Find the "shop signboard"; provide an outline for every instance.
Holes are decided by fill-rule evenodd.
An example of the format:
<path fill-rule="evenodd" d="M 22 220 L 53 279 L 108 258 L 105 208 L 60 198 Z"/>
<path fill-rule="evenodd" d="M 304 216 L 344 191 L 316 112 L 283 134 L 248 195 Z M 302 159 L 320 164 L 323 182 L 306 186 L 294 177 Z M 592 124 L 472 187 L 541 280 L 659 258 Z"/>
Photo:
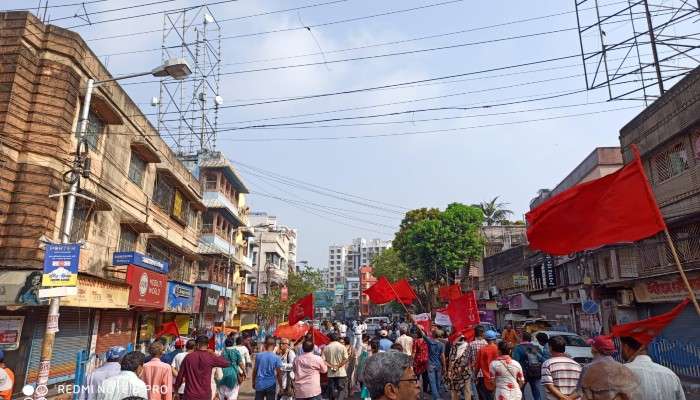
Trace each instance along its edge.
<path fill-rule="evenodd" d="M 544 283 L 547 288 L 553 288 L 557 286 L 556 278 L 556 274 L 554 264 L 554 257 L 550 255 L 545 255 L 543 262 L 543 269 Z"/>
<path fill-rule="evenodd" d="M 42 278 L 42 271 L 38 270 L 4 270 L 0 272 L 0 306 L 12 306 L 16 305 L 33 306 L 44 305 L 48 303 L 48 299 L 41 299 L 38 294 L 41 288 Z"/>
<path fill-rule="evenodd" d="M 314 308 L 324 308 L 329 309 L 332 307 L 334 298 L 334 291 L 324 290 L 326 291 L 318 291 L 314 292 Z"/>
<path fill-rule="evenodd" d="M 77 278 L 80 253 L 80 244 L 47 244 L 45 248 L 44 265 L 44 269 L 42 279 L 42 286 L 47 287 L 75 287 L 77 284 Z"/>
<path fill-rule="evenodd" d="M 512 276 L 513 280 L 513 285 L 516 287 L 520 287 L 527 286 L 529 281 L 529 276 L 527 275 L 523 275 L 517 274 L 519 275 L 514 275 Z"/>
<path fill-rule="evenodd" d="M 128 309 L 130 288 L 128 286 L 107 281 L 79 274 L 77 282 L 77 295 L 65 297 L 61 299 L 61 305 L 75 307 L 95 308 L 106 309 Z"/>
<path fill-rule="evenodd" d="M 201 298 L 201 312 L 206 313 L 216 313 L 218 309 L 218 302 L 220 295 L 218 291 L 211 289 L 207 288 L 203 288 Z"/>
<path fill-rule="evenodd" d="M 24 316 L 0 316 L 0 349 L 5 351 L 16 350 L 18 349 L 21 336 L 21 333 L 24 320 Z"/>
<path fill-rule="evenodd" d="M 167 299 L 164 311 L 168 312 L 190 314 L 194 312 L 195 288 L 193 286 L 176 281 L 168 281 L 167 288 Z"/>
<path fill-rule="evenodd" d="M 340 283 L 337 283 L 335 289 L 335 295 L 338 296 L 343 296 L 344 292 L 345 292 L 345 288 L 344 284 Z"/>
<path fill-rule="evenodd" d="M 652 302 L 674 302 L 679 301 L 688 296 L 688 292 L 684 283 L 679 275 L 674 275 L 667 277 L 662 277 L 636 282 L 633 288 L 634 295 L 637 302 L 647 303 Z M 697 296 L 700 297 L 700 273 L 688 273 L 687 277 L 690 285 Z"/>
<path fill-rule="evenodd" d="M 217 312 L 222 313 L 225 311 L 226 299 L 226 298 L 222 296 L 218 298 L 217 303 Z"/>
<path fill-rule="evenodd" d="M 115 252 L 113 255 L 112 265 L 133 265 L 163 274 L 167 274 L 169 270 L 169 262 L 162 260 L 158 260 L 149 256 L 136 252 Z"/>
<path fill-rule="evenodd" d="M 129 304 L 136 307 L 155 309 L 163 309 L 165 305 L 167 290 L 167 276 L 133 265 L 128 265 L 126 277 L 126 281 L 131 287 L 129 294 Z"/>

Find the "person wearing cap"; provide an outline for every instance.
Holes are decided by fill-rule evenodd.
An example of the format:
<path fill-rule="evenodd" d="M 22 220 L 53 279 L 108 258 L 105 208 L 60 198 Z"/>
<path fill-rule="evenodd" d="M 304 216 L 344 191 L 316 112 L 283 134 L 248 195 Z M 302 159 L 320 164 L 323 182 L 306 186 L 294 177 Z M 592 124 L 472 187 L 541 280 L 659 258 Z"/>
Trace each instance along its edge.
<path fill-rule="evenodd" d="M 162 361 L 168 364 L 172 364 L 172 362 L 177 354 L 184 352 L 185 343 L 185 339 L 179 336 L 175 341 L 174 346 L 174 350 L 169 352 L 165 354 L 161 357 L 161 361 Z"/>
<path fill-rule="evenodd" d="M 127 352 L 125 348 L 120 346 L 114 346 L 109 348 L 105 355 L 106 362 L 87 376 L 86 381 L 87 390 L 86 397 L 87 400 L 95 400 L 102 384 L 106 379 L 119 374 L 121 370 L 120 360 Z"/>
<path fill-rule="evenodd" d="M 592 400 L 596 399 L 625 400 L 638 399 L 641 393 L 637 393 L 640 386 L 639 379 L 633 374 L 631 370 L 615 360 L 612 356 L 616 350 L 614 343 L 609 336 L 597 336 L 587 341 L 591 348 L 593 359 L 591 363 L 583 367 L 577 392 L 583 399 Z"/>
<path fill-rule="evenodd" d="M 493 400 L 493 392 L 495 388 L 495 377 L 492 377 L 490 373 L 490 364 L 499 357 L 499 351 L 496 343 L 498 335 L 494 330 L 489 330 L 485 332 L 484 338 L 488 344 L 478 351 L 477 358 L 477 363 L 480 373 L 477 384 L 477 390 L 480 399 L 487 400 Z"/>
<path fill-rule="evenodd" d="M 380 338 L 379 343 L 379 350 L 383 352 L 389 351 L 393 343 L 388 337 L 388 333 L 387 330 L 381 330 L 379 333 Z"/>
<path fill-rule="evenodd" d="M 15 378 L 13 371 L 7 367 L 4 361 L 4 353 L 0 348 L 0 400 L 11 400 Z"/>

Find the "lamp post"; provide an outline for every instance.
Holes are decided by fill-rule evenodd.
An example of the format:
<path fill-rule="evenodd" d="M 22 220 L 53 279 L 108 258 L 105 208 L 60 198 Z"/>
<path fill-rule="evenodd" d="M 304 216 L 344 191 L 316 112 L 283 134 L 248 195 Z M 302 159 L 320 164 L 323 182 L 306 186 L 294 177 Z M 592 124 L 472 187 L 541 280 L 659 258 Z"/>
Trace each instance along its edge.
<path fill-rule="evenodd" d="M 70 233 L 72 228 L 76 197 L 81 197 L 92 200 L 86 196 L 79 194 L 81 176 L 88 179 L 90 170 L 89 160 L 86 156 L 88 151 L 86 133 L 92 94 L 95 88 L 105 83 L 147 75 L 159 77 L 171 77 L 178 80 L 184 79 L 191 74 L 191 70 L 185 59 L 180 58 L 168 59 L 164 64 L 150 71 L 126 75 L 103 80 L 88 79 L 80 119 L 78 143 L 72 168 L 65 176 L 65 181 L 70 184 L 69 191 L 58 196 L 66 196 L 66 200 L 61 230 L 61 243 L 70 243 Z M 34 399 L 42 399 L 46 394 L 55 337 L 55 330 L 47 329 L 44 334 L 36 389 L 34 393 Z M 59 317 L 60 297 L 54 297 L 50 299 L 47 321 L 47 328 L 52 324 L 57 326 Z"/>

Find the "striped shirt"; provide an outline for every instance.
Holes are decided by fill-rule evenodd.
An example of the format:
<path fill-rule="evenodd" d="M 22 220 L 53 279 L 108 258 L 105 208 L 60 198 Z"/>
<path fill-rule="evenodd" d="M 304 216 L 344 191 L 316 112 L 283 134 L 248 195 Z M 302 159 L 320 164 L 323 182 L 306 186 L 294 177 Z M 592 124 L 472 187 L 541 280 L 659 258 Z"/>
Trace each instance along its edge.
<path fill-rule="evenodd" d="M 570 358 L 563 356 L 556 356 L 545 361 L 542 365 L 542 376 L 541 381 L 542 385 L 552 384 L 563 394 L 567 396 L 575 392 L 582 370 L 582 366 Z M 546 395 L 548 400 L 557 400 L 557 397 L 547 391 Z"/>
<path fill-rule="evenodd" d="M 468 344 L 470 346 L 466 349 L 467 355 L 467 364 L 476 370 L 477 370 L 477 377 L 483 377 L 481 371 L 476 364 L 477 362 L 477 357 L 479 350 L 487 345 L 486 340 L 482 339 L 476 339 Z"/>
<path fill-rule="evenodd" d="M 634 398 L 641 400 L 653 399 L 676 400 L 685 400 L 685 396 L 681 382 L 677 375 L 667 367 L 654 363 L 648 355 L 637 355 L 632 362 L 625 364 L 640 380 L 642 397 Z"/>

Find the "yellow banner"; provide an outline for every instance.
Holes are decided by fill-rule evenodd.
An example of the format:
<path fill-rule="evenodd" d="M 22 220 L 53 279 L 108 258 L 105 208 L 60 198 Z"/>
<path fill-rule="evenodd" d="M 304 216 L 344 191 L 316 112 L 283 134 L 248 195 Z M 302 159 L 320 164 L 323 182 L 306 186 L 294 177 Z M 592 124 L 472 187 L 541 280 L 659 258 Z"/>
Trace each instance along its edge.
<path fill-rule="evenodd" d="M 78 294 L 75 296 L 64 297 L 61 301 L 61 305 L 77 307 L 120 309 L 128 309 L 128 304 L 129 290 L 128 286 L 119 285 L 83 275 L 79 275 L 77 279 Z"/>

